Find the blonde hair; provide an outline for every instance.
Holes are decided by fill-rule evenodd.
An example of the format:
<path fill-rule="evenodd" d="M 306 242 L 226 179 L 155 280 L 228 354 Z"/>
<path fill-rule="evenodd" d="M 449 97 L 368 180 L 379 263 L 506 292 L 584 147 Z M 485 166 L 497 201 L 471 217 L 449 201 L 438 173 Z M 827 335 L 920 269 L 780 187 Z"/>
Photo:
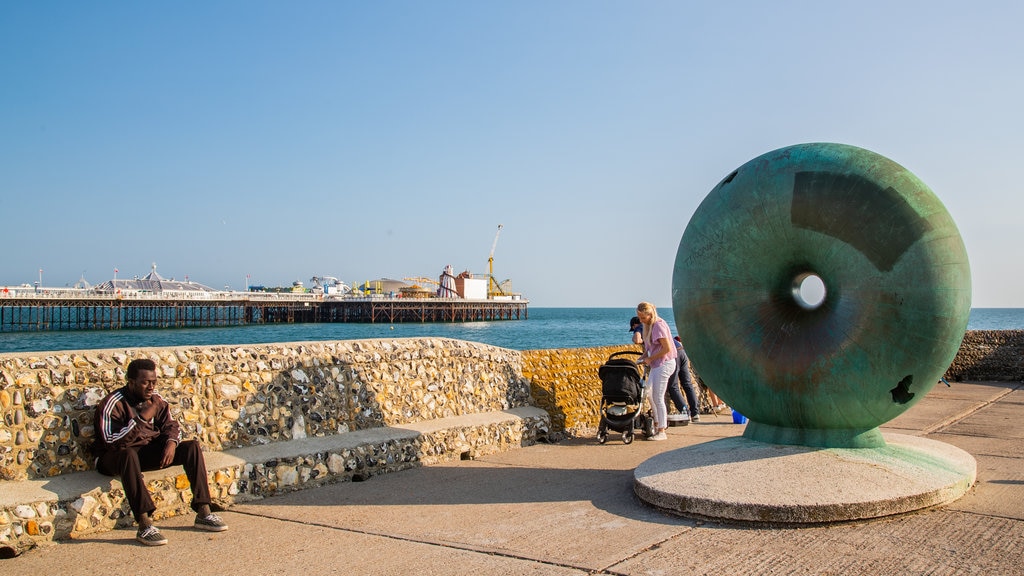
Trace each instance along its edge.
<path fill-rule="evenodd" d="M 654 305 L 648 302 L 642 302 L 637 305 L 636 311 L 639 313 L 648 313 L 651 315 L 649 323 L 641 322 L 643 327 L 642 335 L 645 343 L 651 342 L 650 338 L 653 325 L 659 318 L 656 308 Z"/>

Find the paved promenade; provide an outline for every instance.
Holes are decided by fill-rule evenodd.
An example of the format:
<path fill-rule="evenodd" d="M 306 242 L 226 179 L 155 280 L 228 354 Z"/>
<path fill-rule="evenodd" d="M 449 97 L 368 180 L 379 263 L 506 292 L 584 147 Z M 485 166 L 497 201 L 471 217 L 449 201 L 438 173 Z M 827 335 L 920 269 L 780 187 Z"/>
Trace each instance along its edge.
<path fill-rule="evenodd" d="M 479 576 L 485 574 L 711 574 L 735 576 L 753 574 L 937 574 L 1024 574 L 1024 386 L 1020 383 L 953 383 L 951 389 L 941 384 L 911 410 L 884 427 L 885 431 L 924 436 L 960 447 L 978 459 L 978 483 L 966 496 L 948 506 L 878 520 L 804 528 L 777 528 L 721 524 L 665 515 L 641 503 L 632 491 L 634 467 L 655 454 L 743 432 L 726 417 L 703 416 L 701 423 L 670 429 L 668 442 L 641 441 L 625 446 L 614 433 L 605 446 L 591 439 L 576 439 L 443 466 L 431 466 L 373 478 L 363 482 L 338 484 L 235 506 L 223 514 L 231 529 L 218 535 L 191 530 L 191 515 L 159 522 L 170 544 L 150 549 L 134 542 L 134 530 L 115 530 L 83 540 L 56 543 L 0 562 L 4 574 L 34 575 L 68 573 L 123 574 L 446 574 Z"/>

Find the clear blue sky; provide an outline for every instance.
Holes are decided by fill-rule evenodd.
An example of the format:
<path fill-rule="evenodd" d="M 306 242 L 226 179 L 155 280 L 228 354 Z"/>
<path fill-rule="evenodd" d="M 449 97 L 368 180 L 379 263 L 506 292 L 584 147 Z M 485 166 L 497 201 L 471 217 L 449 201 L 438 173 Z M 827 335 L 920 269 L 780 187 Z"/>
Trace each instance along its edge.
<path fill-rule="evenodd" d="M 731 170 L 770 150 L 806 141 L 841 142 L 871 149 L 909 168 L 936 192 L 958 224 L 971 260 L 975 307 L 1024 307 L 1022 159 L 1024 155 L 1024 4 L 1019 2 L 871 1 L 686 2 L 252 1 L 230 2 L 0 2 L 0 284 L 34 283 L 41 267 L 47 287 L 89 281 L 146 274 L 154 261 L 162 275 L 240 289 L 246 281 L 275 286 L 326 274 L 352 283 L 381 277 L 438 276 L 444 266 L 483 273 L 498 224 L 503 224 L 493 268 L 536 306 L 632 306 L 642 299 L 668 306 L 673 262 L 685 225 L 705 195 Z"/>

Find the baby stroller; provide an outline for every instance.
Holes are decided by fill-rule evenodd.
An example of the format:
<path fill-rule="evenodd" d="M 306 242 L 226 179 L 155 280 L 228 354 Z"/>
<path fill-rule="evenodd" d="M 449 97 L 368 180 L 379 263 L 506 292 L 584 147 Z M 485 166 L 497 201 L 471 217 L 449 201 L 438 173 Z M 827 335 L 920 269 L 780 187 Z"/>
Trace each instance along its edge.
<path fill-rule="evenodd" d="M 634 360 L 625 356 L 640 356 L 641 352 L 623 351 L 610 355 L 608 359 L 597 371 L 602 383 L 602 397 L 600 411 L 601 418 L 597 438 L 598 442 L 603 444 L 607 441 L 609 429 L 621 432 L 623 444 L 629 444 L 634 440 L 635 429 L 640 429 L 647 438 L 653 435 L 653 416 L 649 410 L 642 413 L 646 396 L 644 374 Z"/>

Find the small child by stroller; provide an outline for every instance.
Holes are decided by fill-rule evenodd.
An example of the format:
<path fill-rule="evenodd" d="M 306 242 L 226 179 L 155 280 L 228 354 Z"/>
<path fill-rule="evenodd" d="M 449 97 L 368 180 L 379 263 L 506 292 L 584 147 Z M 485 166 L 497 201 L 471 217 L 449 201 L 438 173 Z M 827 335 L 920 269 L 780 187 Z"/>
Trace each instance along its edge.
<path fill-rule="evenodd" d="M 636 429 L 640 429 L 647 438 L 653 435 L 653 416 L 649 410 L 643 411 L 646 392 L 644 374 L 631 356 L 639 357 L 642 353 L 634 351 L 620 351 L 612 354 L 597 371 L 602 383 L 602 396 L 600 410 L 600 421 L 597 438 L 599 443 L 603 444 L 607 441 L 609 429 L 621 433 L 623 443 L 630 444 L 634 438 Z"/>

